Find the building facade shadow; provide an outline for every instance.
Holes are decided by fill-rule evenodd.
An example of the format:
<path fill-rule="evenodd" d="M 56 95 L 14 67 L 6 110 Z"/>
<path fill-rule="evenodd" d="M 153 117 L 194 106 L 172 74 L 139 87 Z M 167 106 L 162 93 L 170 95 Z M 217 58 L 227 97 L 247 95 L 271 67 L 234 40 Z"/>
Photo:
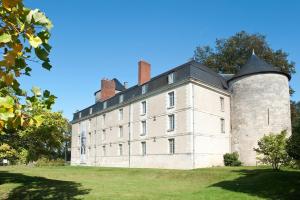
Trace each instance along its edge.
<path fill-rule="evenodd" d="M 0 171 L 0 185 L 8 183 L 16 183 L 20 185 L 10 191 L 8 195 L 3 199 L 12 200 L 41 200 L 48 199 L 63 200 L 67 200 L 80 199 L 80 195 L 84 195 L 89 193 L 91 191 L 88 189 L 84 189 L 80 183 L 69 181 L 65 181 L 59 180 L 49 179 L 42 177 L 33 176 L 29 176 L 19 173 L 12 173 L 5 171 Z"/>
<path fill-rule="evenodd" d="M 300 199 L 300 171 L 275 171 L 271 169 L 257 169 L 253 170 L 234 170 L 233 172 L 240 174 L 240 177 L 236 179 L 219 182 L 212 185 L 209 187 L 218 187 L 235 192 L 246 193 L 250 195 L 268 199 L 274 199 L 287 200 Z"/>

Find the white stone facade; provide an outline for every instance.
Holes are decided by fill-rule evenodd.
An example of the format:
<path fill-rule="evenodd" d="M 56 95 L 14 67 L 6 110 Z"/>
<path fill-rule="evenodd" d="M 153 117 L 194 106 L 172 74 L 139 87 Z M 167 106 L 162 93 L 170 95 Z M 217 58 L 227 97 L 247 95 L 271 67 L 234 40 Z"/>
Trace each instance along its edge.
<path fill-rule="evenodd" d="M 116 167 L 174 168 L 179 169 L 189 169 L 202 167 L 219 166 L 223 165 L 223 154 L 230 151 L 229 141 L 230 133 L 230 94 L 225 91 L 222 91 L 194 81 L 186 81 L 186 82 L 178 84 L 166 90 L 157 92 L 128 104 L 120 105 L 106 112 L 81 122 L 76 123 L 72 125 L 72 150 L 71 165 L 81 165 Z M 168 118 L 171 114 L 175 116 L 174 130 L 169 130 Z M 174 106 L 168 107 L 168 93 L 174 92 Z M 81 139 L 85 134 L 86 142 L 85 154 L 81 154 Z M 142 136 L 142 121 L 146 121 L 146 134 Z M 170 153 L 170 139 L 174 139 L 174 153 Z M 142 114 L 142 102 L 146 101 L 146 113 Z M 224 119 L 225 124 L 224 133 L 221 129 L 220 119 Z M 146 155 L 143 155 L 142 142 L 146 142 Z M 221 111 L 221 96 L 224 100 L 224 109 Z M 120 119 L 120 109 L 123 110 L 123 119 Z M 123 133 L 120 137 L 120 126 Z M 120 147 L 122 152 L 120 156 Z"/>
<path fill-rule="evenodd" d="M 277 133 L 286 129 L 290 135 L 291 129 L 288 79 L 285 75 L 273 73 L 265 73 L 242 77 L 230 82 L 228 90 L 222 90 L 194 79 L 185 80 L 156 91 L 136 98 L 132 101 L 119 104 L 89 117 L 72 124 L 72 144 L 71 165 L 80 165 L 113 167 L 158 168 L 188 169 L 217 166 L 223 166 L 223 154 L 237 151 L 244 165 L 256 165 L 256 155 L 253 149 L 257 145 L 257 141 L 265 134 L 272 132 Z M 170 98 L 169 93 L 174 93 L 174 105 L 170 105 Z M 170 124 L 170 118 L 174 119 L 173 123 Z"/>

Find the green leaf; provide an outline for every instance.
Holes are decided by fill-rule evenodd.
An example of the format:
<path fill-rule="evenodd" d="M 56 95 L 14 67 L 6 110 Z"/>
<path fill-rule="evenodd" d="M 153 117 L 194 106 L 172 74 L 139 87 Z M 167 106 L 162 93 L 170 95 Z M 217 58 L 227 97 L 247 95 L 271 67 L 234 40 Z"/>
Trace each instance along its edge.
<path fill-rule="evenodd" d="M 11 35 L 6 33 L 3 33 L 0 37 L 0 43 L 7 43 L 11 41 Z"/>
<path fill-rule="evenodd" d="M 0 106 L 6 108 L 12 108 L 14 105 L 14 100 L 13 98 L 9 96 L 4 96 L 6 97 L 0 97 Z"/>
<path fill-rule="evenodd" d="M 34 86 L 31 91 L 32 91 L 35 96 L 41 96 L 42 93 L 41 92 L 40 88 Z"/>
<path fill-rule="evenodd" d="M 37 36 L 34 36 L 30 35 L 29 38 L 29 42 L 32 47 L 36 48 L 40 45 L 42 44 L 42 40 Z"/>
<path fill-rule="evenodd" d="M 49 60 L 48 56 L 49 54 L 44 48 L 38 47 L 39 48 L 35 48 L 35 53 L 37 57 L 41 60 L 46 61 L 48 62 Z"/>
<path fill-rule="evenodd" d="M 52 66 L 48 61 L 44 61 L 46 62 L 43 62 L 42 67 L 48 70 L 49 70 L 53 67 Z"/>
<path fill-rule="evenodd" d="M 36 10 L 31 10 L 26 17 L 26 21 L 29 23 L 31 23 L 33 18 L 34 22 L 35 22 L 39 24 L 45 25 L 45 26 L 49 31 L 53 26 L 53 25 L 51 21 L 46 17 L 44 13 L 43 13 L 38 9 L 34 9 Z"/>
<path fill-rule="evenodd" d="M 10 112 L 0 112 L 0 119 L 6 121 L 10 118 L 14 117 L 14 113 Z"/>

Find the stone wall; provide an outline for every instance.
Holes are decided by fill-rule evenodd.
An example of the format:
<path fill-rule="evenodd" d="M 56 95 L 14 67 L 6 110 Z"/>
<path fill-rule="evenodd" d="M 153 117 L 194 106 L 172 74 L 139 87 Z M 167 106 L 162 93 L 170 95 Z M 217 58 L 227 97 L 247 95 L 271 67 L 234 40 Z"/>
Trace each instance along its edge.
<path fill-rule="evenodd" d="M 231 106 L 232 138 L 232 151 L 238 151 L 240 158 L 244 165 L 257 165 L 256 156 L 256 152 L 252 149 L 257 146 L 257 141 L 266 134 L 271 133 L 278 133 L 286 129 L 290 135 L 291 131 L 290 108 L 289 86 L 287 77 L 280 74 L 259 74 L 251 76 L 243 77 L 230 83 L 230 90 L 232 91 Z"/>

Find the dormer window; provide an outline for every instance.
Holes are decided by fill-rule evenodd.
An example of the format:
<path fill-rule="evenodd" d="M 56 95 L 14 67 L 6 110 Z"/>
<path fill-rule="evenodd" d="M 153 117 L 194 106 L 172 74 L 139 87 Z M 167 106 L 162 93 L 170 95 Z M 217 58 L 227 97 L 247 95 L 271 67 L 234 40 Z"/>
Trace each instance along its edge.
<path fill-rule="evenodd" d="M 103 109 L 106 109 L 107 107 L 107 102 L 105 102 L 107 101 L 103 102 Z"/>
<path fill-rule="evenodd" d="M 89 110 L 89 114 L 92 114 L 93 110 L 92 106 Z"/>
<path fill-rule="evenodd" d="M 124 95 L 122 93 L 119 97 L 119 103 L 122 103 L 124 99 Z"/>
<path fill-rule="evenodd" d="M 81 111 L 79 114 L 79 118 L 81 118 Z"/>
<path fill-rule="evenodd" d="M 174 83 L 174 73 L 172 73 L 168 75 L 168 84 L 170 84 Z"/>
<path fill-rule="evenodd" d="M 142 94 L 145 94 L 148 90 L 148 85 L 146 84 L 142 86 Z"/>

